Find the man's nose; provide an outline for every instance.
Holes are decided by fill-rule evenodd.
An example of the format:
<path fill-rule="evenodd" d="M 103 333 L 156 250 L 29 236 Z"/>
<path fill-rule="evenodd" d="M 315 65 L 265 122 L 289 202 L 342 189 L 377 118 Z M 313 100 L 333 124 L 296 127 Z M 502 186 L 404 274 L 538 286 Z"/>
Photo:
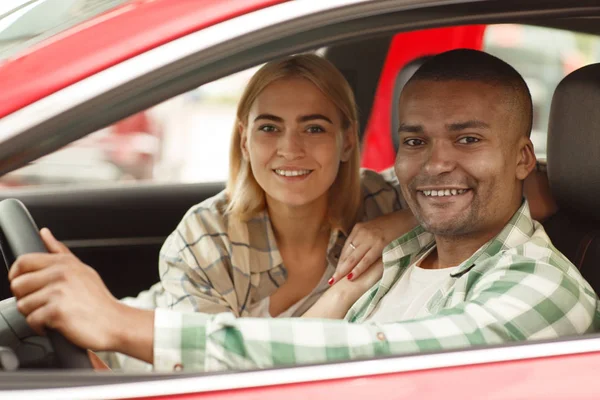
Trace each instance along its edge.
<path fill-rule="evenodd" d="M 434 141 L 431 145 L 428 153 L 428 157 L 424 165 L 424 172 L 425 172 L 431 175 L 437 175 L 452 171 L 455 167 L 456 161 L 455 153 L 451 143 L 447 143 L 446 141 Z"/>
<path fill-rule="evenodd" d="M 305 155 L 304 144 L 301 135 L 294 131 L 286 131 L 280 138 L 278 142 L 278 155 L 286 159 L 291 160 L 300 158 Z"/>

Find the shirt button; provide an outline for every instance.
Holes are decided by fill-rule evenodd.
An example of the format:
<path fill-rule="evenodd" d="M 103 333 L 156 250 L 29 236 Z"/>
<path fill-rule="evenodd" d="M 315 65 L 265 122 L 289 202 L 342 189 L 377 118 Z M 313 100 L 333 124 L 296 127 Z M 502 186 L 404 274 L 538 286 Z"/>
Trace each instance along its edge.
<path fill-rule="evenodd" d="M 386 337 L 384 333 L 382 332 L 378 332 L 376 336 L 378 340 L 383 341 L 387 340 L 386 339 Z"/>
<path fill-rule="evenodd" d="M 180 363 L 178 363 L 174 365 L 173 370 L 176 371 L 183 371 L 183 365 Z"/>

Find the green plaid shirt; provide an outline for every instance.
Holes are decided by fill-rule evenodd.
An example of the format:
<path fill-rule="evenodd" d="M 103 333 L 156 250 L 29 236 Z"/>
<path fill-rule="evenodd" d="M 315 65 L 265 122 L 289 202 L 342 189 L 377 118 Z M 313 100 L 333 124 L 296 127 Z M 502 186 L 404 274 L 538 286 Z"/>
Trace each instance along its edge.
<path fill-rule="evenodd" d="M 531 219 L 528 206 L 525 201 L 504 229 L 459 266 L 451 285 L 440 289 L 427 304 L 428 317 L 385 324 L 366 321 L 379 302 L 418 256 L 435 245 L 433 236 L 419 227 L 389 244 L 383 255 L 385 268 L 382 279 L 351 308 L 344 321 L 291 318 L 287 319 L 236 318 L 230 312 L 213 315 L 157 309 L 155 316 L 154 369 L 161 370 L 213 371 L 218 370 L 260 368 L 305 363 L 319 363 L 377 356 L 449 349 L 530 339 L 549 339 L 561 336 L 591 332 L 599 325 L 596 314 L 597 296 L 575 267 L 552 245 L 542 226 Z"/>

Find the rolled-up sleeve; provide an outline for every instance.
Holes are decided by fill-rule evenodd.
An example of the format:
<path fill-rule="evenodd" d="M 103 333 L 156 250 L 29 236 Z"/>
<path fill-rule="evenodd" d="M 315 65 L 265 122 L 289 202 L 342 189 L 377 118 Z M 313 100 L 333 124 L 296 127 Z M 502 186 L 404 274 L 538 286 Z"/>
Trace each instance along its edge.
<path fill-rule="evenodd" d="M 154 367 L 157 371 L 214 371 L 250 369 L 364 358 L 386 354 L 387 346 L 383 338 L 380 327 L 374 324 L 354 324 L 340 321 L 301 319 L 236 318 L 232 313 L 224 313 L 210 316 L 197 313 L 183 313 L 167 310 L 156 310 L 155 320 Z"/>

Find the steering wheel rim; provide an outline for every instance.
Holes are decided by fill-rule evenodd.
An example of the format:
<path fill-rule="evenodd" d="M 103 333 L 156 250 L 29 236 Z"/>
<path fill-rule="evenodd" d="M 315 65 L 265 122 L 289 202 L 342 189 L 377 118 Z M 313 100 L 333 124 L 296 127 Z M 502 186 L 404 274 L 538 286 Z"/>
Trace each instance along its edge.
<path fill-rule="evenodd" d="M 29 212 L 23 203 L 16 199 L 5 199 L 0 202 L 0 247 L 4 256 L 8 269 L 15 259 L 21 255 L 34 252 L 47 253 L 47 250 L 39 234 L 39 230 Z M 48 329 L 47 335 L 54 351 L 59 367 L 66 369 L 93 369 L 86 350 L 73 344 L 57 331 Z"/>

